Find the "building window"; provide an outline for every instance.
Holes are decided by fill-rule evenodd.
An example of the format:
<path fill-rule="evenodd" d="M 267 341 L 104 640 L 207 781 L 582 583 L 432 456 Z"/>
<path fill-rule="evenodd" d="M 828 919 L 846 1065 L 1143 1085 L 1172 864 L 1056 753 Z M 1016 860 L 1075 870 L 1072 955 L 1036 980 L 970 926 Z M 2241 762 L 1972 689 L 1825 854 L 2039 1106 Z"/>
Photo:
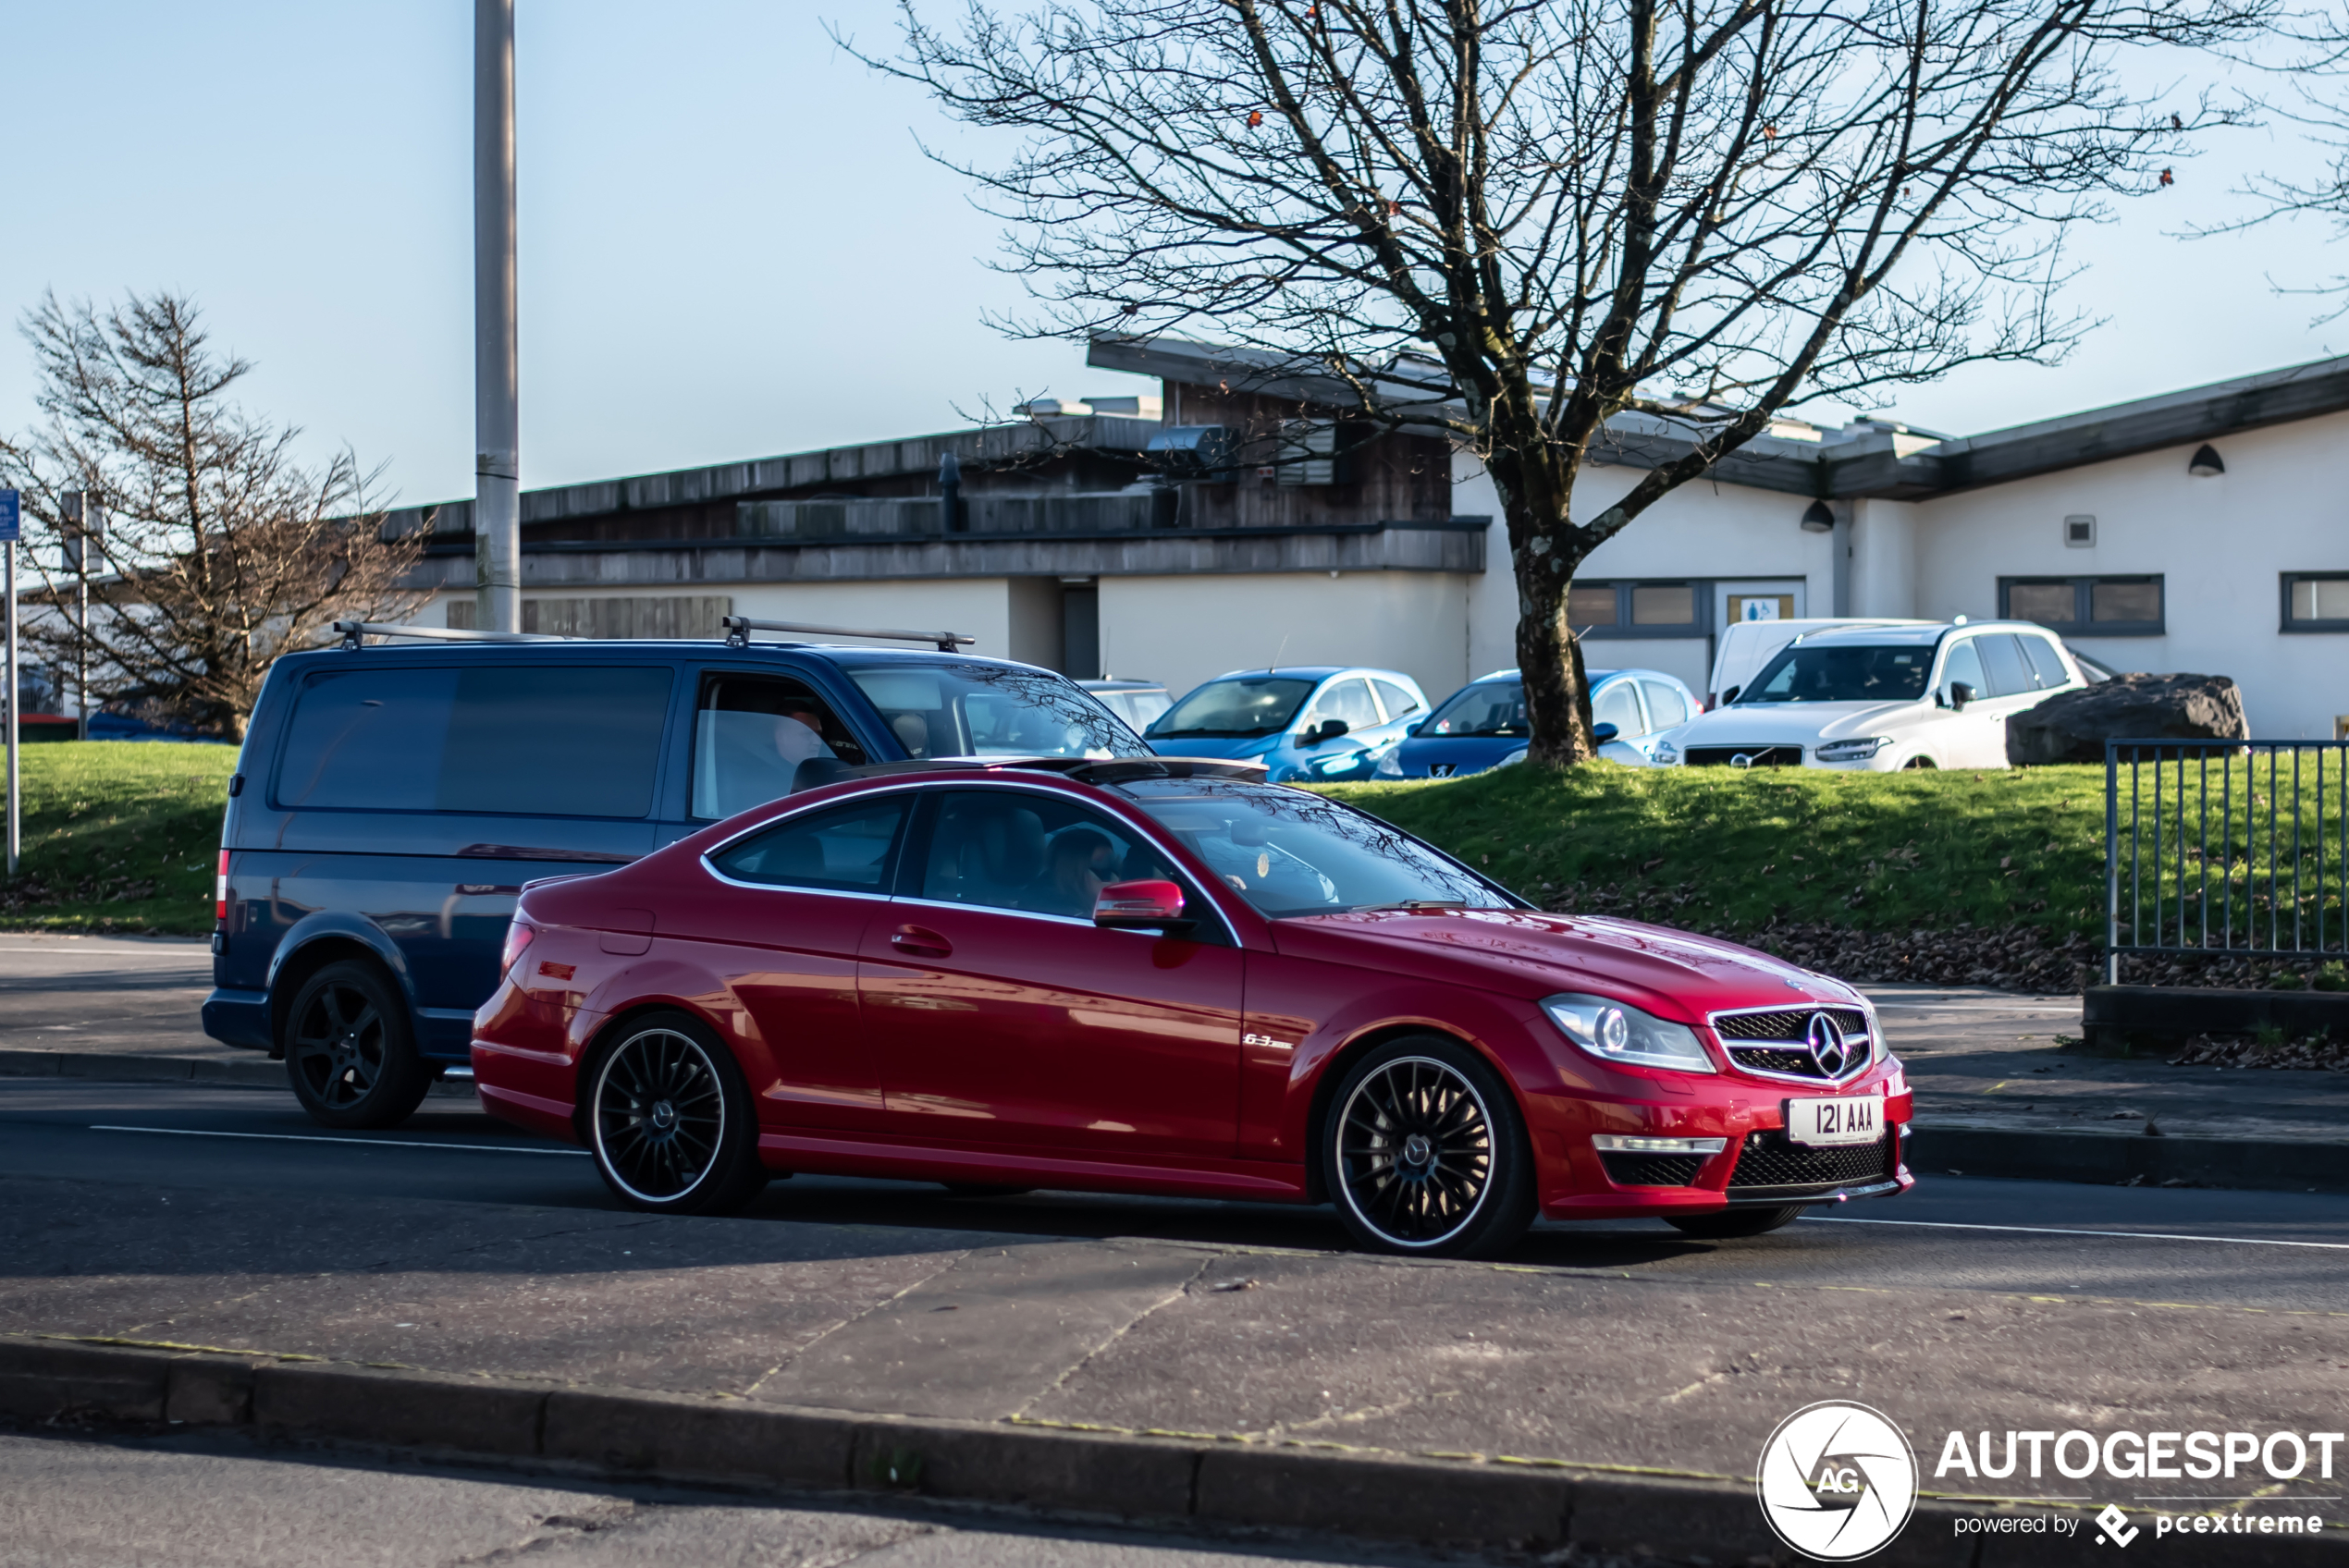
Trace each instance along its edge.
<path fill-rule="evenodd" d="M 1576 582 L 1569 588 L 1568 620 L 1576 631 L 1595 637 L 1698 638 L 1709 634 L 1705 621 L 1710 597 L 1703 583 L 1689 580 L 1628 581 Z"/>
<path fill-rule="evenodd" d="M 2071 636 L 2157 636 L 2166 633 L 2164 579 L 2159 575 L 2123 576 L 2003 577 L 1998 580 L 2000 618 L 2035 622 Z"/>
<path fill-rule="evenodd" d="M 2349 632 L 2349 572 L 2299 572 L 2282 574 L 2283 632 Z"/>
<path fill-rule="evenodd" d="M 1570 586 L 1568 600 L 1568 621 L 1576 630 L 1611 627 L 1617 625 L 1616 587 L 1610 583 L 1592 584 L 1577 583 Z"/>

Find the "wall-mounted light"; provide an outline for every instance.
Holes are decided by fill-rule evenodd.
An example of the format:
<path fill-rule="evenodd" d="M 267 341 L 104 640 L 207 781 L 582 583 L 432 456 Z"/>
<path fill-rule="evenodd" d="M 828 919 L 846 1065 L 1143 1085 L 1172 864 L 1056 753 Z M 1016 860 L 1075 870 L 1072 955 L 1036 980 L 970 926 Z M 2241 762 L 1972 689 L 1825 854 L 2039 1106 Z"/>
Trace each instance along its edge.
<path fill-rule="evenodd" d="M 2199 447 L 2190 459 L 2188 468 L 2189 475 L 2196 477 L 2209 477 L 2222 475 L 2225 472 L 2224 462 L 2213 446 L 2206 443 Z"/>
<path fill-rule="evenodd" d="M 1824 501 L 1814 500 L 1800 519 L 1802 531 L 1821 533 L 1831 533 L 1835 525 L 1835 518 L 1833 512 Z"/>

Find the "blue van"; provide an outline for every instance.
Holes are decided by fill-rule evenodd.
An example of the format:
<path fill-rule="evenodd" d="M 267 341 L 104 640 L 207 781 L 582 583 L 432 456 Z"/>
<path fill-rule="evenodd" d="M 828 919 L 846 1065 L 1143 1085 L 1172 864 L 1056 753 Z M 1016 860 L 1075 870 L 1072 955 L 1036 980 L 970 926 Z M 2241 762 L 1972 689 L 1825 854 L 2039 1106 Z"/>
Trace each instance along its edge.
<path fill-rule="evenodd" d="M 332 1127 L 384 1127 L 408 1117 L 437 1076 L 469 1063 L 473 1011 L 495 990 L 509 918 L 524 882 L 621 865 L 707 825 L 865 764 L 953 755 L 1150 756 L 1135 731 L 1068 679 L 1048 670 L 953 652 L 748 642 L 764 623 L 732 620 L 727 643 L 459 637 L 390 646 L 351 634 L 341 649 L 289 655 L 272 668 L 249 724 L 225 817 L 213 943 L 215 987 L 202 1009 L 207 1035 L 287 1060 L 292 1090 L 314 1119 Z"/>
<path fill-rule="evenodd" d="M 1391 779 L 1463 777 L 1522 759 L 1529 744 L 1530 730 L 1520 671 L 1512 668 L 1477 679 L 1452 694 L 1376 766 L 1375 778 Z M 1680 680 L 1659 670 L 1637 669 L 1589 669 L 1593 720 L 1603 758 L 1635 766 L 1652 766 L 1656 741 L 1703 711 L 1703 704 Z"/>

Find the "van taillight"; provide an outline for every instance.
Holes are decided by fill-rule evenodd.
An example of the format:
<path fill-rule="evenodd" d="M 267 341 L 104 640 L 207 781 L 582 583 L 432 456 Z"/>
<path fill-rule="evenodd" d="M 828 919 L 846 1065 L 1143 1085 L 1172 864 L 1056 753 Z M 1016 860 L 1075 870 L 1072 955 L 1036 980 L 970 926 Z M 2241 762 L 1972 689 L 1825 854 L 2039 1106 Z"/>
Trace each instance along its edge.
<path fill-rule="evenodd" d="M 224 848 L 219 853 L 215 884 L 215 920 L 225 926 L 228 913 L 228 878 L 230 851 Z"/>
<path fill-rule="evenodd" d="M 517 918 L 510 921 L 501 954 L 500 972 L 501 978 L 508 974 L 519 958 L 536 935 L 534 927 Z"/>

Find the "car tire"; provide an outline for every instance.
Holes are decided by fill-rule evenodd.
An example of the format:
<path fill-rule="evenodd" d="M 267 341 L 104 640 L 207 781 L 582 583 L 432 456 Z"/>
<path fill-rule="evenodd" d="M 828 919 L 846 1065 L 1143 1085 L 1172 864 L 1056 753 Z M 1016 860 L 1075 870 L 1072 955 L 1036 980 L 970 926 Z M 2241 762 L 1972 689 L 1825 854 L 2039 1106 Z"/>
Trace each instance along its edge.
<path fill-rule="evenodd" d="M 760 1158 L 753 1101 L 732 1054 L 706 1024 L 683 1012 L 661 1011 L 629 1020 L 584 1064 L 581 1133 L 607 1185 L 624 1205 L 646 1212 L 715 1216 L 738 1211 L 759 1194 L 770 1177 Z"/>
<path fill-rule="evenodd" d="M 433 1074 L 417 1053 L 408 1010 L 396 982 L 377 964 L 361 960 L 342 960 L 325 965 L 302 982 L 288 1010 L 281 1037 L 289 1077 L 295 1096 L 314 1121 L 335 1130 L 382 1129 L 398 1125 L 414 1112 L 430 1088 Z"/>
<path fill-rule="evenodd" d="M 1326 1189 L 1352 1239 L 1364 1249 L 1415 1256 L 1488 1257 L 1504 1252 L 1521 1237 L 1535 1217 L 1537 1201 L 1531 1147 L 1514 1096 L 1499 1073 L 1474 1050 L 1444 1035 L 1420 1035 L 1385 1042 L 1349 1065 L 1330 1099 L 1319 1153 Z"/>
<path fill-rule="evenodd" d="M 1703 1214 L 1667 1217 L 1667 1223 L 1692 1238 L 1712 1240 L 1745 1238 L 1761 1235 L 1785 1227 L 1804 1213 L 1804 1205 L 1777 1207 L 1764 1207 L 1733 1208 Z"/>

